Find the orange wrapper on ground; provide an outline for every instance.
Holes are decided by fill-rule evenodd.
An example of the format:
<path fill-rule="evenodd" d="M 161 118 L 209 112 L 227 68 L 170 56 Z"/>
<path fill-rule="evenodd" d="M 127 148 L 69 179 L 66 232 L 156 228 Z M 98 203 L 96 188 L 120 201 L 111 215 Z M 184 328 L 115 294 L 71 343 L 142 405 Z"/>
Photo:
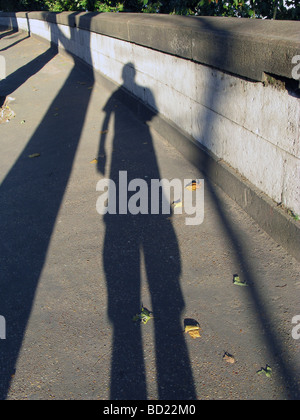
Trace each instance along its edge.
<path fill-rule="evenodd" d="M 191 183 L 186 186 L 186 190 L 187 189 L 190 191 L 194 191 L 200 188 L 201 184 L 201 183 L 196 181 L 192 181 Z"/>

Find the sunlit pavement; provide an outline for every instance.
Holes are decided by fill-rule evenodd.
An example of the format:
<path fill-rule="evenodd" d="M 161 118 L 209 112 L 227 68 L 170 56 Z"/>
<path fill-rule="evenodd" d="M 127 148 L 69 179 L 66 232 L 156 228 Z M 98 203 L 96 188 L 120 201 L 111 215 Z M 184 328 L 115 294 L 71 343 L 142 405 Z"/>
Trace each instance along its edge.
<path fill-rule="evenodd" d="M 242 210 L 216 186 L 205 179 L 205 221 L 197 226 L 186 226 L 184 214 L 166 217 L 100 216 L 95 208 L 100 192 L 95 191 L 98 180 L 112 176 L 119 167 L 146 179 L 152 176 L 169 179 L 203 179 L 201 173 L 181 156 L 168 142 L 140 121 L 105 88 L 94 82 L 94 72 L 77 67 L 72 58 L 59 55 L 44 43 L 23 34 L 0 32 L 0 55 L 5 58 L 7 79 L 0 82 L 0 97 L 4 88 L 14 100 L 9 105 L 16 115 L 11 121 L 0 125 L 0 215 L 1 233 L 0 266 L 0 315 L 6 319 L 6 339 L 0 340 L 0 395 L 2 399 L 223 399 L 299 399 L 300 342 L 293 332 L 292 318 L 300 314 L 300 264 L 278 245 Z M 132 319 L 144 304 L 155 316 L 144 325 L 135 324 Z M 186 319 L 196 320 L 200 325 L 200 337 L 194 339 L 183 331 Z M 100 144 L 106 136 L 106 170 L 103 175 L 103 156 Z M 247 282 L 246 288 L 233 284 L 234 273 Z M 268 365 L 272 370 L 271 376 L 256 373 Z M 223 357 L 226 352 L 235 357 L 235 363 L 228 363 Z"/>

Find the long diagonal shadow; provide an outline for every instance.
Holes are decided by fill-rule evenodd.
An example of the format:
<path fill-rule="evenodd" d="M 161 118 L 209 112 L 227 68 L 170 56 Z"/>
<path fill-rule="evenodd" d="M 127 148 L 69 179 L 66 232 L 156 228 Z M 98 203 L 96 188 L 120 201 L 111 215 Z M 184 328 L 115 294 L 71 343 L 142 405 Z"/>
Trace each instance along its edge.
<path fill-rule="evenodd" d="M 29 34 L 23 37 L 24 38 L 19 39 L 8 46 L 4 47 L 5 48 L 0 49 L 0 52 L 2 52 L 6 51 L 11 48 L 17 45 L 27 39 L 31 37 L 30 36 Z"/>
<path fill-rule="evenodd" d="M 2 31 L 4 32 L 0 34 L 0 40 L 5 37 L 13 35 L 18 33 L 18 29 L 16 24 L 16 28 L 15 26 L 13 29 L 6 30 L 8 29 L 0 26 L 0 31 Z"/>
<path fill-rule="evenodd" d="M 264 297 L 260 295 L 258 288 L 258 280 L 254 273 L 254 269 L 251 265 L 246 256 L 248 251 L 234 228 L 233 223 L 228 216 L 221 201 L 218 197 L 215 186 L 211 181 L 210 173 L 215 169 L 211 165 L 211 160 L 207 159 L 196 160 L 198 155 L 196 152 L 191 160 L 201 171 L 206 177 L 206 185 L 208 190 L 217 210 L 220 220 L 223 225 L 236 257 L 244 274 L 245 280 L 250 286 L 248 297 L 254 304 L 257 321 L 257 329 L 266 332 L 265 337 L 266 346 L 274 357 L 274 361 L 278 366 L 287 398 L 296 399 L 300 399 L 300 391 L 292 367 L 285 356 L 285 350 L 279 334 L 271 325 L 271 316 L 264 304 Z M 213 137 L 213 128 L 216 123 L 216 119 L 218 114 L 212 111 L 218 108 L 218 103 L 224 99 L 219 89 L 210 89 L 207 93 L 201 100 L 205 106 L 203 112 L 199 117 L 199 121 L 205 122 L 204 124 L 201 136 L 205 144 L 209 145 L 216 141 L 223 141 Z M 219 42 L 219 47 L 215 49 L 213 60 L 218 68 L 222 69 L 237 60 L 237 56 L 233 56 L 234 46 L 230 31 L 222 29 L 222 46 Z M 209 31 L 218 31 L 208 20 L 200 18 L 202 27 Z"/>
<path fill-rule="evenodd" d="M 4 101 L 6 96 L 10 95 L 15 91 L 22 85 L 31 77 L 38 73 L 43 67 L 57 55 L 58 51 L 57 46 L 51 45 L 49 49 L 22 67 L 18 69 L 13 73 L 8 76 L 0 82 L 0 98 Z"/>
<path fill-rule="evenodd" d="M 112 94 L 104 108 L 106 115 L 102 128 L 102 135 L 100 140 L 98 169 L 101 174 L 107 174 L 109 179 L 115 183 L 117 192 L 116 206 L 117 214 L 107 214 L 103 217 L 106 228 L 103 250 L 103 257 L 108 295 L 108 315 L 113 325 L 113 345 L 111 365 L 110 399 L 136 400 L 147 399 L 147 389 L 142 338 L 141 325 L 133 323 L 133 316 L 140 311 L 142 305 L 141 286 L 141 265 L 144 260 L 154 316 L 155 345 L 157 380 L 159 400 L 195 399 L 196 395 L 191 366 L 183 332 L 183 324 L 181 317 L 185 304 L 180 284 L 181 266 L 181 256 L 175 231 L 167 215 L 157 214 L 120 214 L 121 202 L 118 198 L 127 188 L 119 178 L 120 171 L 126 175 L 128 184 L 134 180 L 142 180 L 148 192 L 148 211 L 153 204 L 151 196 L 151 180 L 155 179 L 160 180 L 160 173 L 151 135 L 148 126 L 130 117 L 125 109 L 117 105 L 124 88 L 135 85 L 135 92 L 140 89 L 149 98 L 152 94 L 150 89 L 136 84 L 134 79 L 135 71 L 133 64 L 129 63 L 123 67 L 123 85 Z M 113 149 L 110 158 L 110 170 L 106 166 L 106 134 L 110 119 L 114 117 L 114 130 Z M 155 114 L 150 112 L 146 119 L 150 121 Z M 109 200 L 115 199 L 110 195 Z"/>
<path fill-rule="evenodd" d="M 74 59 L 74 66 L 46 114 L 0 187 L 0 206 L 1 210 L 0 229 L 1 233 L 0 254 L 0 314 L 5 317 L 7 327 L 6 340 L 0 340 L 0 399 L 7 399 L 11 378 L 14 373 L 18 357 L 32 308 L 34 298 L 56 219 L 68 181 L 79 142 L 92 90 L 78 87 L 78 68 Z M 58 49 L 52 48 L 8 78 L 5 92 L 12 92 L 53 58 Z M 53 106 L 64 108 L 63 118 L 53 118 Z M 93 70 L 87 68 L 83 78 L 89 78 L 91 87 L 94 82 Z M 42 156 L 34 162 L 27 156 L 38 151 Z M 65 37 L 60 33 L 58 39 L 65 45 Z"/>

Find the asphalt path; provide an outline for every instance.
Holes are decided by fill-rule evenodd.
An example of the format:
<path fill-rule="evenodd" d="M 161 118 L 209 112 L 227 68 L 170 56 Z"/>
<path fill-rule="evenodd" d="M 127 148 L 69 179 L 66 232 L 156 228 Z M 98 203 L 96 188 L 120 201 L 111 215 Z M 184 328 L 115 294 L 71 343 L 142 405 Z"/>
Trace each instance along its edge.
<path fill-rule="evenodd" d="M 14 118 L 0 125 L 0 224 L 1 228 L 0 261 L 0 398 L 11 400 L 79 399 L 100 400 L 176 400 L 300 399 L 299 324 L 300 264 L 272 239 L 232 200 L 188 162 L 163 138 L 150 127 L 149 122 L 154 114 L 142 123 L 118 98 L 118 88 L 113 92 L 96 81 L 92 70 L 83 68 L 71 57 L 63 56 L 42 42 L 20 33 L 0 32 L 0 55 L 5 58 L 7 78 L 0 82 L 0 95 L 13 98 L 8 105 L 15 114 Z M 188 180 L 200 179 L 204 219 L 200 224 L 188 225 L 185 206 L 181 214 L 175 214 L 171 202 L 183 198 L 171 192 L 169 214 L 138 214 L 113 212 L 98 214 L 105 180 L 110 180 L 116 188 L 115 208 L 131 199 L 132 209 L 142 205 L 147 187 L 148 206 L 154 202 L 150 184 L 153 179 L 180 180 L 183 194 Z M 146 324 L 133 320 L 143 306 L 153 313 Z M 184 329 L 191 322 L 200 326 L 200 337 L 192 338 Z M 137 180 L 142 189 L 127 188 L 131 180 Z M 238 275 L 243 285 L 233 283 L 234 275 Z M 119 176 L 127 173 L 127 183 Z M 268 365 L 272 369 L 271 376 L 266 369 Z"/>

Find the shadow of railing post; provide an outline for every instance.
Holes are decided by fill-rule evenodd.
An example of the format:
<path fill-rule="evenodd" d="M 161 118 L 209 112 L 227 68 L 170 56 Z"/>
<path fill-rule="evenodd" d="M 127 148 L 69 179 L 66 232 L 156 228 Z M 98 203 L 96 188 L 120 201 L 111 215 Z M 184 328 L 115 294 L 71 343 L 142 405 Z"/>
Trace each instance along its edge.
<path fill-rule="evenodd" d="M 9 19 L 9 23 L 5 25 L 1 25 L 0 23 L 0 29 L 3 30 L 8 31 L 3 34 L 0 34 L 0 40 L 4 37 L 17 33 L 19 29 L 18 26 L 18 22 L 15 13 L 4 13 L 3 16 L 0 12 L 0 17 L 4 17 L 7 19 Z"/>
<path fill-rule="evenodd" d="M 194 162 L 205 176 L 207 187 L 227 236 L 234 251 L 236 260 L 241 268 L 245 280 L 248 284 L 248 298 L 254 304 L 257 323 L 256 328 L 266 332 L 265 337 L 265 341 L 266 345 L 273 357 L 273 361 L 279 368 L 279 373 L 282 378 L 287 398 L 296 399 L 300 399 L 300 391 L 292 367 L 286 357 L 284 347 L 279 334 L 272 326 L 271 321 L 271 316 L 263 303 L 263 299 L 258 290 L 258 279 L 254 272 L 254 268 L 249 262 L 247 257 L 248 251 L 241 238 L 234 227 L 226 212 L 222 202 L 217 193 L 215 184 L 211 180 L 211 171 L 215 170 L 211 158 L 203 158 L 203 153 L 201 158 L 198 163 Z M 229 52 L 229 44 L 231 52 L 235 50 L 230 31 L 226 31 L 223 27 L 222 34 L 223 45 L 219 42 L 215 48 L 215 52 L 212 62 L 217 63 L 216 68 L 223 72 L 228 65 L 236 60 L 238 56 Z M 212 112 L 208 112 L 202 137 L 204 145 L 212 143 L 212 128 L 218 117 L 218 113 L 212 111 L 216 109 L 218 102 L 223 99 L 216 90 L 211 90 L 204 99 L 204 103 Z M 219 29 L 204 19 L 198 18 L 205 30 L 214 32 Z M 203 117 L 199 114 L 199 120 L 204 121 Z M 223 141 L 223 139 L 218 139 L 218 141 Z"/>

